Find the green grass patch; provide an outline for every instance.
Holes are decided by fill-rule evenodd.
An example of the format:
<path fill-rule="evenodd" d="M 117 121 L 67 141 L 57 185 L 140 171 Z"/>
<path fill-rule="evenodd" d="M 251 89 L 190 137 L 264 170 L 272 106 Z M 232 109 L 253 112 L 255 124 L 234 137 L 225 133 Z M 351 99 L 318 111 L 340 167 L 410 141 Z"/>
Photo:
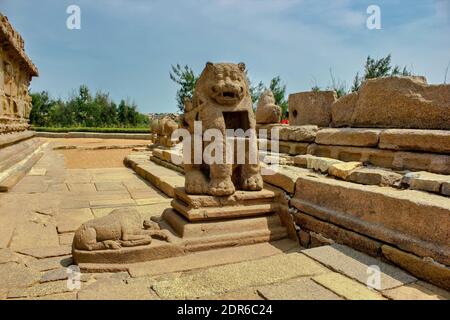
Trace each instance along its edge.
<path fill-rule="evenodd" d="M 113 128 L 83 127 L 33 127 L 30 129 L 39 132 L 67 133 L 68 132 L 80 132 L 113 133 L 150 133 L 150 127 L 140 128 Z"/>

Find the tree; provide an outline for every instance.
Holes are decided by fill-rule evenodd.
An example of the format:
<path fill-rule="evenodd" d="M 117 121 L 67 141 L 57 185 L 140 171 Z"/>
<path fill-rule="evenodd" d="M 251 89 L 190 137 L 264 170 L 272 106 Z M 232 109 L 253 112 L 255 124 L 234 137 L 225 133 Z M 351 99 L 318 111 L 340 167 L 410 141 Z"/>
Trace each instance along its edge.
<path fill-rule="evenodd" d="M 198 79 L 198 77 L 191 68 L 187 64 L 183 67 L 178 64 L 176 66 L 172 65 L 171 66 L 172 71 L 169 74 L 171 80 L 180 85 L 180 87 L 177 92 L 176 97 L 178 109 L 182 112 L 184 112 L 184 102 L 186 98 L 192 99 L 194 91 L 195 86 Z"/>
<path fill-rule="evenodd" d="M 51 100 L 47 91 L 43 91 L 39 93 L 31 93 L 32 103 L 32 109 L 30 115 L 30 122 L 37 126 L 45 126 L 49 119 L 49 113 L 51 109 L 55 102 L 52 99 Z"/>
<path fill-rule="evenodd" d="M 129 103 L 128 101 L 122 100 L 119 107 L 111 100 L 108 93 L 97 91 L 94 96 L 90 92 L 87 86 L 81 85 L 76 92 L 75 90 L 66 101 L 60 99 L 55 101 L 49 98 L 49 94 L 45 91 L 40 93 L 32 93 L 32 110 L 30 116 L 30 123 L 35 126 L 43 126 L 66 127 L 74 126 L 81 127 L 107 127 L 120 126 L 124 127 L 129 126 L 135 127 L 142 126 L 147 126 L 149 122 L 148 116 L 140 113 L 135 103 Z"/>
<path fill-rule="evenodd" d="M 261 95 L 266 88 L 261 80 L 257 85 L 253 85 L 250 80 L 249 81 L 249 89 L 251 97 L 253 104 L 255 104 L 258 100 Z"/>
<path fill-rule="evenodd" d="M 351 87 L 352 92 L 357 91 L 360 87 L 363 81 L 365 80 L 383 77 L 393 76 L 400 75 L 405 76 L 409 76 L 413 74 L 407 70 L 406 66 L 402 69 L 398 66 L 391 66 L 391 54 L 386 55 L 388 56 L 379 59 L 375 59 L 368 56 L 366 62 L 364 69 L 364 74 L 361 78 L 357 72 L 353 82 L 352 89 Z"/>

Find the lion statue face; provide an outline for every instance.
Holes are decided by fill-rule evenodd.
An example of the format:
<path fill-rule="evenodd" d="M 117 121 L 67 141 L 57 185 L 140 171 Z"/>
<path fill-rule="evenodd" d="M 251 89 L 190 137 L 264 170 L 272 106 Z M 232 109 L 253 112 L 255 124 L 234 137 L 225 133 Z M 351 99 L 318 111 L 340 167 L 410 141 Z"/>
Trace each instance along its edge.
<path fill-rule="evenodd" d="M 248 85 L 247 78 L 245 74 L 245 64 L 243 63 L 236 64 L 228 63 L 219 63 L 215 64 L 208 62 L 199 79 L 197 84 L 199 89 L 203 91 L 207 96 L 206 98 L 212 99 L 212 100 L 221 105 L 226 105 L 233 106 L 239 103 L 248 93 Z"/>

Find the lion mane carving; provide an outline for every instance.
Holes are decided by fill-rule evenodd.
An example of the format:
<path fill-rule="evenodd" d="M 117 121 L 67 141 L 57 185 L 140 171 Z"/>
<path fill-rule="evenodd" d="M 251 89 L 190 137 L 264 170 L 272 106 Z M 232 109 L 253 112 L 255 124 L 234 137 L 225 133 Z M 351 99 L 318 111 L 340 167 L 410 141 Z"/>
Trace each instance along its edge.
<path fill-rule="evenodd" d="M 185 101 L 184 125 L 193 134 L 193 130 L 194 121 L 201 121 L 203 133 L 209 129 L 218 129 L 225 137 L 226 129 L 241 129 L 245 131 L 249 129 L 255 130 L 256 125 L 249 88 L 249 84 L 245 71 L 245 64 L 220 63 L 214 64 L 208 61 L 196 84 L 192 101 Z M 249 142 L 246 146 L 245 164 L 218 163 L 206 164 L 194 164 L 193 157 L 190 164 L 185 164 L 185 189 L 188 194 L 207 194 L 215 196 L 227 196 L 232 194 L 237 190 L 257 191 L 262 189 L 263 181 L 260 172 L 260 166 L 258 162 L 250 163 L 248 154 Z M 209 143 L 203 141 L 203 150 Z M 193 155 L 193 143 L 191 143 L 191 158 Z M 257 148 L 255 140 L 253 148 Z M 224 153 L 227 148 L 223 147 Z"/>

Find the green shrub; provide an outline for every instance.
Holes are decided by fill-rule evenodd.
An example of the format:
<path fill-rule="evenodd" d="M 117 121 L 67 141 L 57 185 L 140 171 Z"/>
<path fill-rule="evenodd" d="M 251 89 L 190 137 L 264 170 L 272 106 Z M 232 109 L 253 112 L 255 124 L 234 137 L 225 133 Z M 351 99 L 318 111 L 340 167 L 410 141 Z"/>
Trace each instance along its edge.
<path fill-rule="evenodd" d="M 126 128 L 92 127 L 33 127 L 30 129 L 39 132 L 67 133 L 68 132 L 87 132 L 108 133 L 150 133 L 150 127 L 136 128 Z"/>

